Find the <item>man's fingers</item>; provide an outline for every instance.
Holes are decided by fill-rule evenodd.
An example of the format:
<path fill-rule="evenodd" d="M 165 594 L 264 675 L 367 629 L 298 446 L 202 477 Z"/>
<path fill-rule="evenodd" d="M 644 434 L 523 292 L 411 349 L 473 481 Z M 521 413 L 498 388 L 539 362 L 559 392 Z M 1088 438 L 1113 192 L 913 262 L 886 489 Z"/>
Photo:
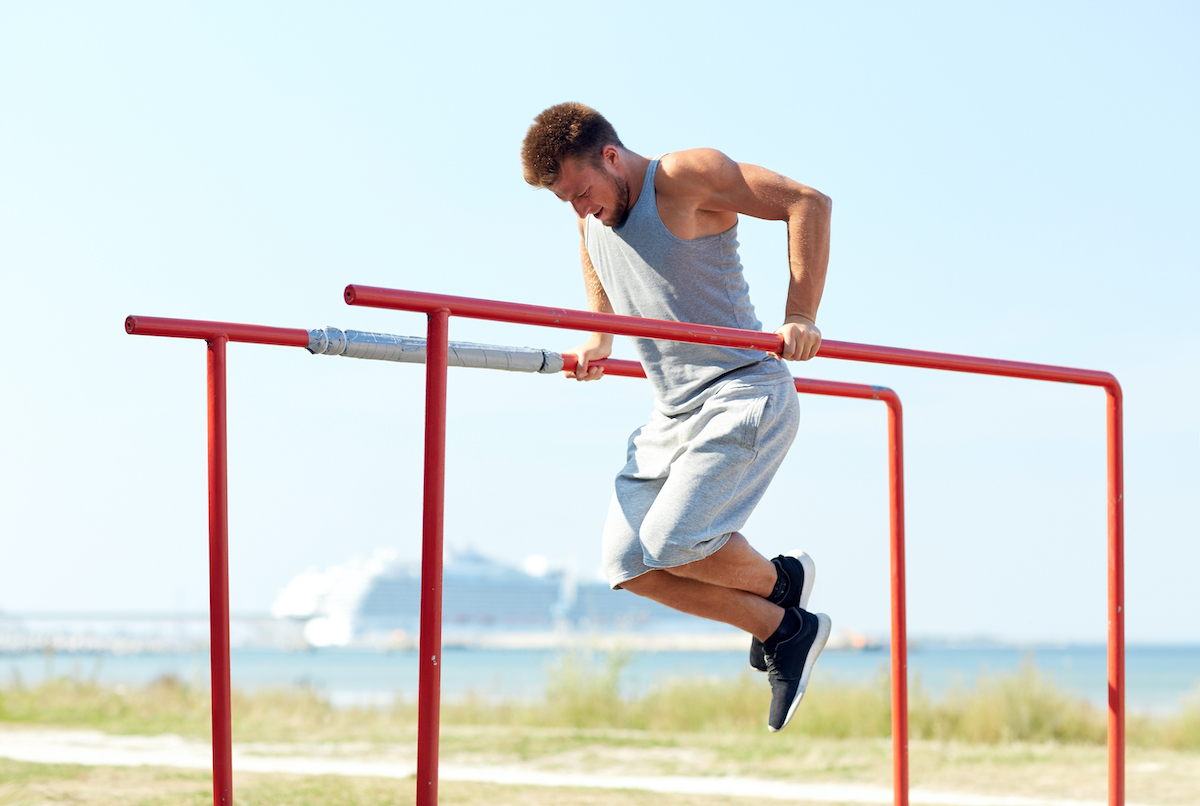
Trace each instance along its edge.
<path fill-rule="evenodd" d="M 568 368 L 564 367 L 563 372 L 564 376 L 570 379 L 580 380 L 580 368 L 583 363 L 579 357 L 571 353 L 564 353 L 564 358 L 570 357 L 576 359 L 574 368 Z"/>
<path fill-rule="evenodd" d="M 794 360 L 797 353 L 797 347 L 794 328 L 784 328 L 782 335 L 784 341 L 782 357 L 786 360 Z"/>
<path fill-rule="evenodd" d="M 814 326 L 806 327 L 789 324 L 775 331 L 781 338 L 783 343 L 779 352 L 773 352 L 767 353 L 774 357 L 790 361 L 806 361 L 817 355 L 821 342 L 821 334 Z"/>
<path fill-rule="evenodd" d="M 599 380 L 603 375 L 603 366 L 599 365 L 591 365 L 584 359 L 577 357 L 576 365 L 573 370 L 564 369 L 564 376 L 569 379 L 581 381 Z"/>
<path fill-rule="evenodd" d="M 576 380 L 584 380 L 589 369 L 587 359 L 582 355 L 570 352 L 566 352 L 563 357 L 569 356 L 575 358 L 575 365 L 573 369 L 564 369 L 563 372 L 569 378 L 573 378 Z"/>
<path fill-rule="evenodd" d="M 809 360 L 817 355 L 819 351 L 821 343 L 821 336 L 817 334 L 810 347 L 804 360 Z"/>

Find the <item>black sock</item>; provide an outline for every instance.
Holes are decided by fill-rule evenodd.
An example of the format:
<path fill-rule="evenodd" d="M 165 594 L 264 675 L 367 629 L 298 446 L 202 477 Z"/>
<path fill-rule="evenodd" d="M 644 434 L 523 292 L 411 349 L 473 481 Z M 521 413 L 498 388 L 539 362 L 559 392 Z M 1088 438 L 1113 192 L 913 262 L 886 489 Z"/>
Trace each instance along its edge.
<path fill-rule="evenodd" d="M 790 582 L 780 563 L 777 563 L 773 560 L 777 573 L 777 579 L 775 585 L 771 594 L 767 597 L 769 601 L 775 604 L 779 604 L 785 600 L 789 592 Z"/>
<path fill-rule="evenodd" d="M 795 635 L 801 630 L 803 623 L 796 608 L 792 608 L 785 611 L 784 616 L 779 626 L 773 634 L 763 643 L 765 652 L 769 654 L 774 652 L 779 644 Z"/>

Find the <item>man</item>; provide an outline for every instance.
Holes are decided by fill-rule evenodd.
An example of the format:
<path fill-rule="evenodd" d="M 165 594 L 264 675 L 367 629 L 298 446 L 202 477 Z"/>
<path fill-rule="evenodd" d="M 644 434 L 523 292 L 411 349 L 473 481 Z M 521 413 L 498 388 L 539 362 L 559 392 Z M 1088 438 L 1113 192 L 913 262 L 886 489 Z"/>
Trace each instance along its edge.
<path fill-rule="evenodd" d="M 817 353 L 821 337 L 815 321 L 828 263 L 830 200 L 821 193 L 761 167 L 736 163 L 714 149 L 693 149 L 648 159 L 625 148 L 608 120 L 584 104 L 563 103 L 544 110 L 529 129 L 521 149 L 525 180 L 571 204 L 578 218 L 584 279 L 591 311 L 759 330 L 737 252 L 736 227 L 739 214 L 787 222 L 791 276 L 778 355 L 748 350 L 647 339 L 633 340 L 657 399 L 651 420 L 632 435 L 604 529 L 603 553 L 610 584 L 690 614 L 734 625 L 752 634 L 751 665 L 767 673 L 772 692 L 768 728 L 780 731 L 793 716 L 831 627 L 829 616 L 805 611 L 816 571 L 810 558 L 801 551 L 766 561 L 739 532 L 778 468 L 795 435 L 800 411 L 791 376 L 781 359 L 807 360 Z M 596 332 L 576 349 L 576 380 L 599 380 L 604 368 L 593 363 L 610 356 L 613 336 Z"/>

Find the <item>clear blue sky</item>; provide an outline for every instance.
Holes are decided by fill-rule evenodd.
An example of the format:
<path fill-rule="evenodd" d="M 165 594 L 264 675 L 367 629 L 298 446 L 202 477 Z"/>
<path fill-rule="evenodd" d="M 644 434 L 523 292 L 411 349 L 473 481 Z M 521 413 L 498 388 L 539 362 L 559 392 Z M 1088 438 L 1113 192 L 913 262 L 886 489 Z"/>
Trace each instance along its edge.
<path fill-rule="evenodd" d="M 571 210 L 521 181 L 517 149 L 531 117 L 552 102 L 581 99 L 607 114 L 629 147 L 644 154 L 708 145 L 817 187 L 834 198 L 833 256 L 819 322 L 827 338 L 1111 370 L 1126 390 L 1128 634 L 1131 641 L 1200 641 L 1195 574 L 1200 565 L 1200 248 L 1197 244 L 1200 123 L 1200 7 L 1190 3 L 836 4 L 165 4 L 6 4 L 0 12 L 0 305 L 7 338 L 0 401 L 0 610 L 201 610 L 207 605 L 203 344 L 125 336 L 127 313 L 421 334 L 421 317 L 346 307 L 339 292 L 352 282 L 583 308 Z M 792 367 L 799 374 L 893 386 L 906 404 L 910 630 L 917 635 L 985 634 L 1009 638 L 1102 640 L 1105 633 L 1104 395 L 1100 390 L 816 360 Z M 389 546 L 418 555 L 423 372 L 417 368 L 310 356 L 300 349 L 230 346 L 232 607 L 262 612 L 292 575 Z M 594 574 L 602 519 L 627 436 L 651 408 L 646 384 L 614 378 L 598 384 L 457 370 L 451 376 L 448 540 L 515 561 L 540 552 Z M 880 404 L 805 398 L 800 440 L 745 533 L 767 554 L 804 546 L 821 568 L 813 603 L 843 627 L 887 633 L 885 414 Z M 782 224 L 742 222 L 743 261 L 765 327 L 780 319 L 788 275 Z M 454 320 L 452 338 L 568 349 L 576 334 Z"/>

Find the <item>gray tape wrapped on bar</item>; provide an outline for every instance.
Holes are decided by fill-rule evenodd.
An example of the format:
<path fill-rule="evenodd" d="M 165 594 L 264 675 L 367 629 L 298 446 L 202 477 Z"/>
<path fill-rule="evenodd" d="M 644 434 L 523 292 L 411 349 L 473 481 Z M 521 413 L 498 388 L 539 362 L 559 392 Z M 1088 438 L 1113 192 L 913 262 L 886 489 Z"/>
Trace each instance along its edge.
<path fill-rule="evenodd" d="M 340 355 L 357 358 L 413 363 L 426 363 L 426 342 L 424 338 L 399 336 L 327 327 L 309 331 L 310 340 L 307 348 L 312 354 Z M 562 355 L 546 350 L 450 341 L 448 365 L 525 372 L 555 373 L 563 369 Z"/>

